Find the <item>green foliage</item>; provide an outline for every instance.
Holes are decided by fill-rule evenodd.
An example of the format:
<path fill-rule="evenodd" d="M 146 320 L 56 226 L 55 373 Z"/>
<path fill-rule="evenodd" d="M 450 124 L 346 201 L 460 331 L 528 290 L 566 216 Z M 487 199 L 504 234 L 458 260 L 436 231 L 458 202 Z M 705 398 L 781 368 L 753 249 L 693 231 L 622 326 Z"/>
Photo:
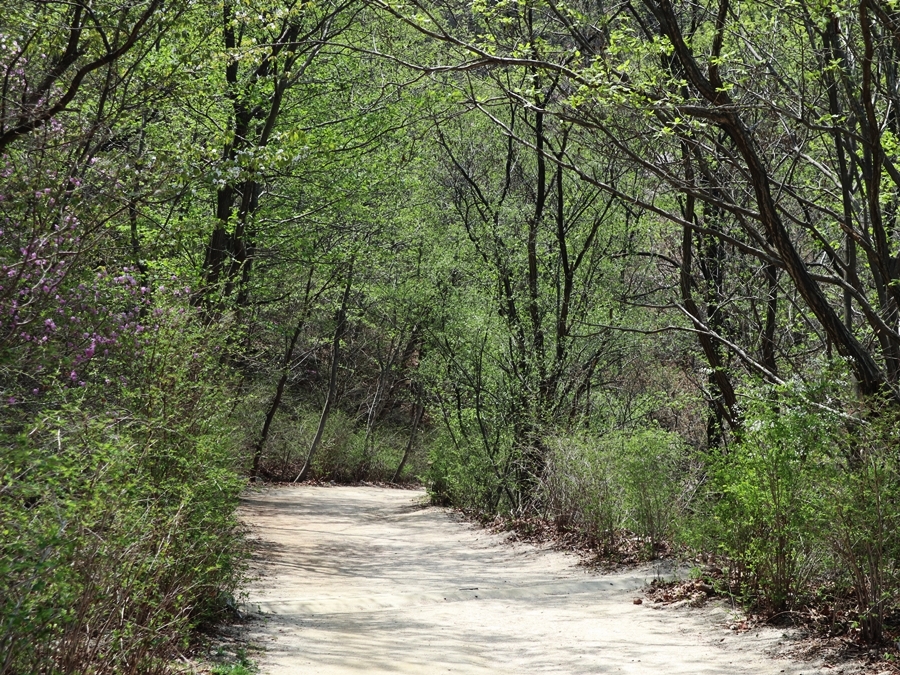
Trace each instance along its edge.
<path fill-rule="evenodd" d="M 899 581 L 895 563 L 900 552 L 900 463 L 896 451 L 900 427 L 893 407 L 869 404 L 857 406 L 857 417 L 846 417 L 822 409 L 809 401 L 809 390 L 781 387 L 761 391 L 766 397 L 756 400 L 747 412 L 747 430 L 741 441 L 724 452 L 706 457 L 708 480 L 684 536 L 697 549 L 722 553 L 733 591 L 746 602 L 775 610 L 790 609 L 809 599 L 816 587 L 828 583 L 833 602 L 853 610 L 862 639 L 872 644 L 881 641 L 885 615 L 895 606 Z"/>
<path fill-rule="evenodd" d="M 695 479 L 693 468 L 688 451 L 678 435 L 657 429 L 646 429 L 627 434 L 625 438 L 610 438 L 608 452 L 616 457 L 617 472 L 624 491 L 623 503 L 626 516 L 625 521 L 626 526 L 647 539 L 652 549 L 673 537 L 680 517 L 690 498 Z"/>
<path fill-rule="evenodd" d="M 149 333 L 129 363 L 120 364 L 119 375 L 152 384 L 135 389 L 111 382 L 58 392 L 67 403 L 22 423 L 20 432 L 7 429 L 0 440 L 0 597 L 0 672 L 107 673 L 150 673 L 166 671 L 171 648 L 184 640 L 192 627 L 218 616 L 242 575 L 245 548 L 234 512 L 244 482 L 235 470 L 232 424 L 222 415 L 228 380 L 214 381 L 202 372 L 218 369 L 215 359 L 192 350 L 219 341 L 213 332 L 193 326 L 174 308 L 157 313 L 158 329 Z M 99 409 L 98 400 L 119 404 Z"/>
<path fill-rule="evenodd" d="M 244 648 L 239 648 L 234 656 L 234 660 L 224 663 L 219 663 L 213 666 L 210 671 L 212 675 L 253 675 L 258 672 L 256 665 L 248 657 Z"/>
<path fill-rule="evenodd" d="M 624 520 L 624 487 L 617 477 L 617 456 L 603 440 L 584 438 L 560 438 L 553 439 L 547 477 L 544 484 L 548 508 L 558 520 L 574 524 L 592 534 L 610 549 L 615 546 Z"/>
<path fill-rule="evenodd" d="M 346 414 L 343 410 L 334 410 L 329 418 L 319 450 L 313 460 L 311 478 L 315 480 L 348 483 L 359 481 L 387 482 L 391 480 L 404 452 L 409 436 L 409 428 L 401 425 L 382 424 L 367 434 L 366 427 Z M 292 481 L 299 473 L 315 433 L 321 413 L 305 403 L 292 402 L 277 416 L 265 447 L 261 465 L 261 475 L 267 479 L 278 481 Z M 419 433 L 410 457 L 398 482 L 415 482 L 425 470 L 425 453 L 421 448 L 428 444 L 428 439 L 421 438 Z"/>
<path fill-rule="evenodd" d="M 705 523 L 709 529 L 705 546 L 723 552 L 733 564 L 732 580 L 746 597 L 779 610 L 792 607 L 800 600 L 802 591 L 822 551 L 814 536 L 826 503 L 823 485 L 840 428 L 837 419 L 812 412 L 807 404 L 785 391 L 777 391 L 771 400 L 757 402 L 748 410 L 746 418 L 747 430 L 743 439 L 725 452 L 708 456 L 709 481 L 707 485 Z"/>
<path fill-rule="evenodd" d="M 509 469 L 514 456 L 508 439 L 498 439 L 495 445 L 486 447 L 473 444 L 451 427 L 438 434 L 429 447 L 429 464 L 425 479 L 433 503 L 457 506 L 475 511 L 490 513 L 513 510 L 517 505 L 511 490 Z"/>
<path fill-rule="evenodd" d="M 252 675 L 257 671 L 250 666 L 242 664 L 231 664 L 227 665 L 216 665 L 211 670 L 212 675 Z"/>
<path fill-rule="evenodd" d="M 389 482 L 399 465 L 409 433 L 408 427 L 383 425 L 368 432 L 363 424 L 356 423 L 340 410 L 332 414 L 327 425 L 322 446 L 313 463 L 313 475 L 316 479 L 340 482 L 370 481 Z M 400 482 L 414 480 L 421 467 L 420 453 L 414 453 L 412 462 L 408 463 Z M 299 449 L 304 452 L 309 446 L 308 441 Z M 310 441 L 315 429 L 314 425 L 309 436 Z"/>
<path fill-rule="evenodd" d="M 830 547 L 839 577 L 845 586 L 853 589 L 858 611 L 861 636 L 870 644 L 882 641 L 885 617 L 896 607 L 900 582 L 896 562 L 900 557 L 900 457 L 898 453 L 900 430 L 896 413 L 890 406 L 876 406 L 864 423 L 853 428 L 842 438 L 838 465 L 833 468 L 827 488 L 822 538 Z"/>
<path fill-rule="evenodd" d="M 624 527 L 646 540 L 648 553 L 652 556 L 659 545 L 675 536 L 679 520 L 691 497 L 696 479 L 696 469 L 690 461 L 690 454 L 678 435 L 654 428 L 629 431 L 614 431 L 597 438 L 554 438 L 544 486 L 548 511 L 553 518 L 576 525 L 606 544 L 611 550 L 616 544 Z"/>

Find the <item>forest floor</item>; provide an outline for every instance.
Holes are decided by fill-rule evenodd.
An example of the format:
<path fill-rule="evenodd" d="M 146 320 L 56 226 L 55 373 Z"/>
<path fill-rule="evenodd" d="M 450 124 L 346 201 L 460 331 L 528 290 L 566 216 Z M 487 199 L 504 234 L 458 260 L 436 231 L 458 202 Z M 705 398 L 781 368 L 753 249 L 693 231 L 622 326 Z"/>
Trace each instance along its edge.
<path fill-rule="evenodd" d="M 253 564 L 256 577 L 249 585 L 243 607 L 251 616 L 240 639 L 260 648 L 255 657 L 263 675 L 390 673 L 453 673 L 476 675 L 491 673 L 627 674 L 660 673 L 702 675 L 791 675 L 851 672 L 849 668 L 827 666 L 820 661 L 795 661 L 783 656 L 796 640 L 789 630 L 765 627 L 739 633 L 729 629 L 738 616 L 727 605 L 711 603 L 703 607 L 661 607 L 644 599 L 644 588 L 655 578 L 675 574 L 671 565 L 644 566 L 621 572 L 599 574 L 582 567 L 577 556 L 508 540 L 508 536 L 477 527 L 448 509 L 426 506 L 424 492 L 370 487 L 255 487 L 246 496 L 241 512 L 257 543 Z"/>

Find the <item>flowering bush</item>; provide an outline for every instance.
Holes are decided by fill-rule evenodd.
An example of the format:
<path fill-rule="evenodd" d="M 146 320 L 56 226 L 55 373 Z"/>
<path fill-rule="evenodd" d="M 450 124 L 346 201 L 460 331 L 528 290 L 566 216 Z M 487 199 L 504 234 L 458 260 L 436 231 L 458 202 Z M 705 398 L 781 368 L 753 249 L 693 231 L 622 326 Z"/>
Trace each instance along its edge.
<path fill-rule="evenodd" d="M 228 417 L 233 380 L 220 355 L 229 335 L 191 306 L 189 274 L 142 264 L 123 236 L 125 188 L 113 162 L 98 159 L 76 118 L 52 120 L 10 154 L 0 157 L 0 575 L 0 673 L 151 673 L 167 671 L 173 649 L 186 640 L 192 627 L 221 611 L 243 572 L 244 548 L 234 512 L 241 487 L 233 421 Z M 0 72 L 10 67 L 0 34 Z M 7 93 L 19 86 L 12 77 Z"/>
<path fill-rule="evenodd" d="M 187 299 L 179 288 L 180 298 L 162 291 L 133 310 L 147 318 L 116 315 L 102 355 L 85 353 L 95 339 L 93 332 L 75 350 L 58 343 L 72 363 L 42 383 L 49 388 L 15 405 L 15 419 L 0 435 L 0 590 L 0 673 L 35 672 L 82 673 L 89 662 L 96 673 L 149 673 L 165 671 L 171 650 L 196 623 L 219 611 L 241 577 L 243 548 L 234 510 L 243 482 L 236 469 L 232 441 L 237 432 L 226 414 L 230 382 L 215 356 L 224 339 L 221 332 L 201 326 L 192 315 Z M 100 285 L 116 297 L 131 298 L 133 285 L 127 274 Z M 81 369 L 77 381 L 64 373 L 69 367 Z M 61 329 L 42 345 L 49 350 L 54 346 Z"/>

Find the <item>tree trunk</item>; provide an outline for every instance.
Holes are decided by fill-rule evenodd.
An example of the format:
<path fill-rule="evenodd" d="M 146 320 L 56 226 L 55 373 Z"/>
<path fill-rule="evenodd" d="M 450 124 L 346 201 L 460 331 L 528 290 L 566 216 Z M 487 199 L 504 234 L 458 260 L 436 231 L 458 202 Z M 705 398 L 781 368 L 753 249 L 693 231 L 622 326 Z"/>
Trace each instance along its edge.
<path fill-rule="evenodd" d="M 328 390 L 318 426 L 313 440 L 311 444 L 304 464 L 300 472 L 293 482 L 303 481 L 307 478 L 314 456 L 321 442 L 325 427 L 327 423 L 336 393 L 337 375 L 339 364 L 339 352 L 340 342 L 345 332 L 346 326 L 346 314 L 348 301 L 352 283 L 354 261 L 351 259 L 346 283 L 342 297 L 341 304 L 336 316 L 336 324 L 332 348 L 332 360 Z"/>
<path fill-rule="evenodd" d="M 250 476 L 252 480 L 258 477 L 260 463 L 264 447 L 267 440 L 271 424 L 280 405 L 284 389 L 290 373 L 290 366 L 296 345 L 310 310 L 309 298 L 311 290 L 314 267 L 311 265 L 305 291 L 303 310 L 295 328 L 284 357 L 281 375 L 278 382 L 275 393 L 269 407 L 259 439 L 254 449 L 253 462 Z"/>
<path fill-rule="evenodd" d="M 702 323 L 700 310 L 693 298 L 691 269 L 693 265 L 693 227 L 685 224 L 682 235 L 682 258 L 679 283 L 683 307 L 690 316 L 697 330 L 698 339 L 711 369 L 710 384 L 715 393 L 711 401 L 713 407 L 707 427 L 708 444 L 712 447 L 719 444 L 723 436 L 722 419 L 726 420 L 730 428 L 735 431 L 740 428 L 740 418 L 735 390 L 723 364 L 716 344 Z M 685 223 L 693 223 L 695 216 L 695 198 L 688 193 L 684 210 Z M 693 171 L 687 144 L 682 142 L 686 180 L 693 183 Z"/>
<path fill-rule="evenodd" d="M 424 405 L 421 401 L 421 393 L 415 405 L 413 422 L 408 442 L 401 460 L 390 482 L 396 483 L 404 468 L 413 447 L 418 428 L 424 413 Z"/>

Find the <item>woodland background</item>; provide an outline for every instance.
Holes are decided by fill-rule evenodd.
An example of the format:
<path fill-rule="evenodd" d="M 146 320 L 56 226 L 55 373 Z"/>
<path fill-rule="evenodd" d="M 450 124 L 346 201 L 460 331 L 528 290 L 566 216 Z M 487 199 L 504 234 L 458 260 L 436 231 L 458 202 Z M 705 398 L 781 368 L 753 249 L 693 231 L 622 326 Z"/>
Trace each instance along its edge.
<path fill-rule="evenodd" d="M 247 554 L 234 508 L 247 480 L 424 482 L 435 501 L 491 517 L 546 521 L 589 538 L 609 558 L 627 548 L 648 559 L 671 550 L 713 561 L 718 589 L 773 617 L 816 606 L 822 630 L 874 645 L 891 635 L 898 614 L 900 333 L 900 10 L 895 0 L 781 1 L 333 0 L 22 0 L 3 3 L 0 27 L 0 673 L 163 673 L 196 629 L 229 613 Z"/>

